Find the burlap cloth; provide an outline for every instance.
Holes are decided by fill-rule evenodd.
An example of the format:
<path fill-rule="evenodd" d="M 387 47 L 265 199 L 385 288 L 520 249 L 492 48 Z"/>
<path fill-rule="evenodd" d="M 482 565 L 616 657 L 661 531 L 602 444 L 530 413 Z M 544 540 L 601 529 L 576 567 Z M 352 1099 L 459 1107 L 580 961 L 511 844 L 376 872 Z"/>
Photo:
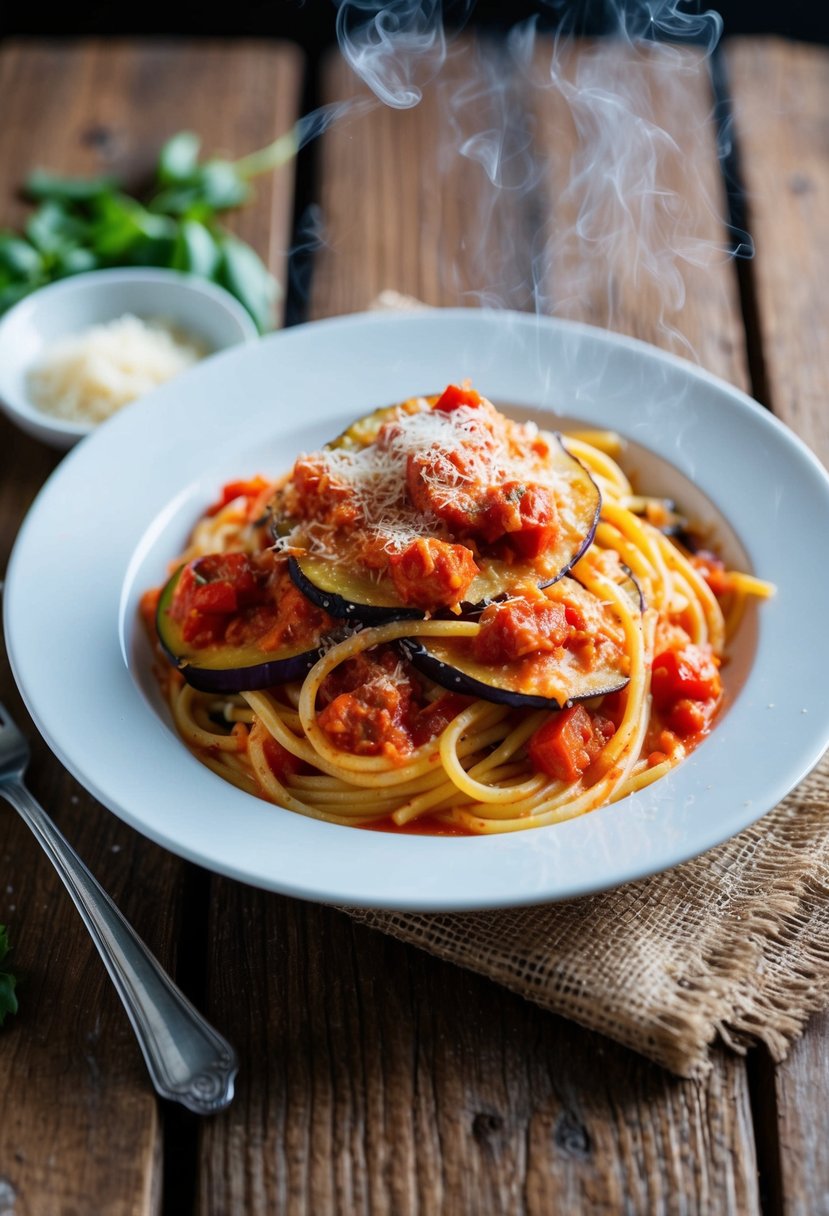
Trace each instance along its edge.
<path fill-rule="evenodd" d="M 701 1076 L 710 1067 L 709 1046 L 718 1038 L 739 1052 L 757 1040 L 766 1043 L 774 1059 L 782 1059 L 811 1014 L 829 1005 L 829 756 L 769 815 L 727 843 L 670 871 L 606 893 L 564 903 L 492 912 L 438 915 L 350 911 L 360 921 L 496 981 L 545 1008 L 602 1033 L 685 1077 Z M 379 307 L 394 307 L 398 300 L 381 297 Z"/>
<path fill-rule="evenodd" d="M 684 1077 L 701 1076 L 709 1067 L 709 1045 L 718 1038 L 738 1051 L 758 1040 L 766 1043 L 773 1057 L 781 1060 L 811 1014 L 829 1004 L 829 758 L 825 760 L 776 810 L 729 842 L 678 868 L 606 893 L 564 903 L 493 912 L 425 915 L 351 910 L 360 921 L 496 981 L 545 1008 L 609 1036 Z"/>

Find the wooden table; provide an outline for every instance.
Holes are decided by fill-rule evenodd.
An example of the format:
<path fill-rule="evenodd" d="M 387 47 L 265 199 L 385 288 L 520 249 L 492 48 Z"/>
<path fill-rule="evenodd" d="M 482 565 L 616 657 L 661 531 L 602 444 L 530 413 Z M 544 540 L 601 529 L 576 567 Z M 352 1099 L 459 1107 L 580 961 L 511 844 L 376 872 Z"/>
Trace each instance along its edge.
<path fill-rule="evenodd" d="M 0 1212 L 7 1216 L 131 1213 L 508 1213 L 829 1213 L 829 1018 L 816 1018 L 786 1063 L 776 1068 L 760 1050 L 741 1058 L 718 1048 L 707 1080 L 682 1083 L 622 1048 L 549 1015 L 489 983 L 355 925 L 343 914 L 253 890 L 184 864 L 122 825 L 61 770 L 28 722 L 3 658 L 0 696 L 30 729 L 33 746 L 30 785 L 151 947 L 241 1052 L 238 1097 L 228 1113 L 205 1122 L 156 1102 L 124 1014 L 72 907 L 36 845 L 11 813 L 0 816 L 0 909 L 23 974 L 20 1012 L 0 1034 Z M 448 115 L 432 92 L 412 111 L 381 108 L 334 126 L 299 162 L 258 185 L 256 201 L 234 220 L 234 228 L 257 246 L 286 285 L 289 319 L 361 310 L 388 287 L 435 305 L 474 304 L 500 282 L 507 305 L 529 307 L 531 236 L 545 217 L 566 231 L 572 222 L 562 150 L 574 149 L 574 134 L 551 93 L 539 96 L 497 45 L 486 59 L 523 113 L 536 152 L 557 154 L 525 191 L 503 190 L 485 234 L 479 229 L 481 165 L 457 156 L 443 165 L 437 131 Z M 826 459 L 829 455 L 829 343 L 825 322 L 829 293 L 829 53 L 818 48 L 757 41 L 725 43 L 720 63 L 757 259 L 741 263 L 709 257 L 685 267 L 686 302 L 671 319 L 704 366 L 752 392 Z M 309 82 L 299 49 L 271 43 L 19 43 L 0 46 L 0 224 L 16 225 L 24 214 L 14 187 L 35 164 L 73 172 L 116 170 L 138 183 L 164 137 L 185 126 L 202 133 L 207 148 L 236 156 L 265 144 L 292 124 L 306 94 L 327 102 L 355 93 L 354 81 L 336 57 L 324 62 Z M 705 73 L 651 80 L 655 113 L 678 140 L 677 184 L 700 232 L 715 246 L 723 242 L 724 185 L 709 122 L 713 99 Z M 575 262 L 565 247 L 540 269 L 545 307 L 663 343 L 669 340 L 659 293 Z M 58 457 L 1 423 L 0 570 L 31 500 Z M 292 227 L 308 232 L 323 217 L 324 244 L 287 264 Z M 465 72 L 474 55 L 470 47 L 446 72 Z"/>

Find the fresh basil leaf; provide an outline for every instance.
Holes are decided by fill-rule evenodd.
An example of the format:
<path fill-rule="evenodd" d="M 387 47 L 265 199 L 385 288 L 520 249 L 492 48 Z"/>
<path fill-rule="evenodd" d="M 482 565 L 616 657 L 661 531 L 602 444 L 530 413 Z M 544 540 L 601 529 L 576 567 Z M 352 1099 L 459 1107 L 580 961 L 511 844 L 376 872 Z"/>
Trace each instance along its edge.
<path fill-rule="evenodd" d="M 241 177 L 230 162 L 214 160 L 201 165 L 191 179 L 163 191 L 154 197 L 149 206 L 154 213 L 205 219 L 213 213 L 241 205 L 250 197 L 250 189 L 245 179 Z"/>
<path fill-rule="evenodd" d="M 227 288 L 248 310 L 256 323 L 259 330 L 263 333 L 273 327 L 275 303 L 278 297 L 278 284 L 254 250 L 239 239 L 225 234 L 221 240 L 221 259 L 216 274 L 217 281 Z"/>
<path fill-rule="evenodd" d="M 69 248 L 56 255 L 52 267 L 52 272 L 56 278 L 68 277 L 75 274 L 89 272 L 102 266 L 100 260 L 90 249 L 79 247 Z"/>
<path fill-rule="evenodd" d="M 203 201 L 217 211 L 224 210 L 241 205 L 250 198 L 250 188 L 246 180 L 240 176 L 232 162 L 220 160 L 212 160 L 205 163 L 201 168 L 199 184 Z"/>
<path fill-rule="evenodd" d="M 60 202 L 84 202 L 117 189 L 117 183 L 114 178 L 107 176 L 87 178 L 76 178 L 60 176 L 43 170 L 35 170 L 26 180 L 25 191 L 28 196 L 36 200 L 48 200 Z"/>
<path fill-rule="evenodd" d="M 37 284 L 30 282 L 19 282 L 0 287 L 0 313 L 6 311 L 37 288 Z"/>
<path fill-rule="evenodd" d="M 162 191 L 154 196 L 148 204 L 149 210 L 155 214 L 177 217 L 187 214 L 192 214 L 199 202 L 199 191 L 191 185 L 175 185 Z"/>
<path fill-rule="evenodd" d="M 199 163 L 200 137 L 189 131 L 177 132 L 159 151 L 156 176 L 158 192 L 147 205 L 120 191 L 114 178 L 102 175 L 88 178 L 67 177 L 40 169 L 31 174 L 26 184 L 27 194 L 39 204 L 27 223 L 24 236 L 0 233 L 0 313 L 42 283 L 104 266 L 135 265 L 168 266 L 223 283 L 239 298 L 263 331 L 272 328 L 278 285 L 256 253 L 242 242 L 223 233 L 216 226 L 216 214 L 244 204 L 252 194 L 248 179 L 276 168 L 295 155 L 304 140 L 298 126 L 266 147 L 232 162 L 218 157 Z"/>
<path fill-rule="evenodd" d="M 174 227 L 169 219 L 153 214 L 135 200 L 125 195 L 104 195 L 95 204 L 95 215 L 90 234 L 92 251 L 105 260 L 123 258 L 142 238 L 159 239 L 175 234 Z"/>
<path fill-rule="evenodd" d="M 2 1026 L 6 1016 L 18 1012 L 18 1003 L 15 991 L 17 980 L 13 973 L 0 971 L 0 1026 Z M 4 960 L 9 950 L 8 938 L 5 927 L 0 924 L 0 964 Z"/>
<path fill-rule="evenodd" d="M 74 215 L 61 203 L 51 200 L 43 203 L 31 216 L 26 226 L 26 235 L 35 248 L 48 257 L 54 255 L 68 247 L 85 241 L 88 231 L 87 223 Z"/>
<path fill-rule="evenodd" d="M 7 1015 L 18 1013 L 18 1002 L 15 994 L 16 978 L 12 973 L 0 972 L 0 1026 L 1 1028 Z"/>
<path fill-rule="evenodd" d="M 160 185 L 171 185 L 189 181 L 197 170 L 200 139 L 195 133 L 182 131 L 170 138 L 163 146 L 160 152 L 157 167 L 157 179 Z"/>
<path fill-rule="evenodd" d="M 176 232 L 176 226 L 172 225 L 171 229 L 161 235 L 153 237 L 140 236 L 125 254 L 118 260 L 119 264 L 138 266 L 151 266 L 165 268 L 171 268 L 177 239 Z"/>
<path fill-rule="evenodd" d="M 172 268 L 197 275 L 209 279 L 213 277 L 219 265 L 221 254 L 213 236 L 207 227 L 197 220 L 185 218 L 181 221 L 171 262 Z"/>
<path fill-rule="evenodd" d="M 0 234 L 0 268 L 8 273 L 10 277 L 22 280 L 31 281 L 37 278 L 41 273 L 43 268 L 42 256 L 31 243 L 11 233 Z"/>

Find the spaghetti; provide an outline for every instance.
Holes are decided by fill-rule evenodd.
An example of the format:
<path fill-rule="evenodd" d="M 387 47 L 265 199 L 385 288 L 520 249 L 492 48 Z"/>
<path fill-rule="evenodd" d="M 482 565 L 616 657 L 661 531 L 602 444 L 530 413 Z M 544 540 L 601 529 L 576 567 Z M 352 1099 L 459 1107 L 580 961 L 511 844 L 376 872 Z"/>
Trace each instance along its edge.
<path fill-rule="evenodd" d="M 748 599 L 771 595 L 771 586 L 749 575 L 726 570 L 719 558 L 696 544 L 671 505 L 636 493 L 618 462 L 623 442 L 611 432 L 580 432 L 558 438 L 508 420 L 470 388 L 452 386 L 438 399 L 417 398 L 363 419 L 322 452 L 300 457 L 287 478 L 233 483 L 198 522 L 165 590 L 145 595 L 143 612 L 173 663 L 158 664 L 176 728 L 187 746 L 216 773 L 245 791 L 304 815 L 336 824 L 444 834 L 492 834 L 554 824 L 615 801 L 663 776 L 709 733 L 723 702 L 720 666 Z"/>

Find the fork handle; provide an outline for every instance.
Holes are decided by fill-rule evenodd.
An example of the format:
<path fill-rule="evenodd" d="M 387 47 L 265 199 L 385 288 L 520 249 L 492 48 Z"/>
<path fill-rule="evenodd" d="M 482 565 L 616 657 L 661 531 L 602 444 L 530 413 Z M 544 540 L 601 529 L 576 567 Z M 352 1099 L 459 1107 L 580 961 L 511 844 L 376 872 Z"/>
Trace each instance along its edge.
<path fill-rule="evenodd" d="M 0 791 L 25 820 L 45 850 L 75 904 L 112 979 L 134 1029 L 156 1091 L 165 1099 L 176 1101 L 197 1114 L 211 1114 L 226 1108 L 233 1098 L 238 1062 L 232 1046 L 202 1017 L 166 973 L 49 817 L 21 781 L 6 782 L 0 785 Z"/>

